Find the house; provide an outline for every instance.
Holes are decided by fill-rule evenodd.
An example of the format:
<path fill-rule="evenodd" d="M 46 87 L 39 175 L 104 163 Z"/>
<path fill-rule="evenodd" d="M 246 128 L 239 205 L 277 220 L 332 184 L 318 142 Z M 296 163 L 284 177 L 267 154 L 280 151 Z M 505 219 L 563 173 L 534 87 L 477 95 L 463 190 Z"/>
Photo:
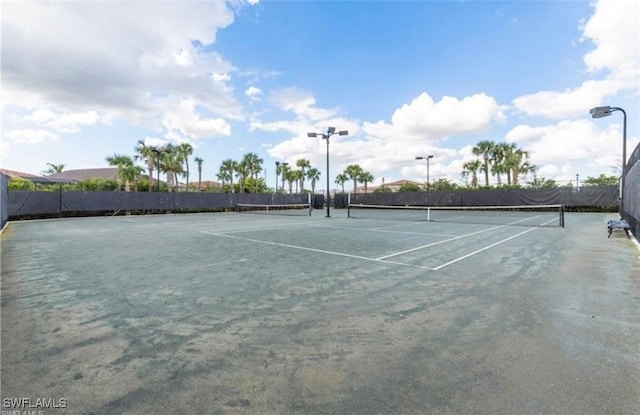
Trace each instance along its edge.
<path fill-rule="evenodd" d="M 68 170 L 47 176 L 46 177 L 50 179 L 62 179 L 74 182 L 83 181 L 89 179 L 108 179 L 117 180 L 118 172 L 118 167 L 107 167 L 105 168 L 82 169 Z"/>
<path fill-rule="evenodd" d="M 366 193 L 374 193 L 378 189 L 384 186 L 389 189 L 393 192 L 397 192 L 404 185 L 408 184 L 412 184 L 417 186 L 421 188 L 425 185 L 421 182 L 417 182 L 409 180 L 402 179 L 388 183 L 384 183 L 380 186 L 367 186 L 367 190 Z M 360 186 L 356 189 L 358 193 L 365 193 L 364 186 Z"/>
<path fill-rule="evenodd" d="M 14 178 L 26 180 L 36 184 L 45 184 L 64 183 L 68 183 L 73 182 L 63 178 L 56 178 L 49 176 L 40 176 L 27 173 L 20 172 L 7 169 L 0 169 L 0 174 L 1 174 L 9 178 Z"/>

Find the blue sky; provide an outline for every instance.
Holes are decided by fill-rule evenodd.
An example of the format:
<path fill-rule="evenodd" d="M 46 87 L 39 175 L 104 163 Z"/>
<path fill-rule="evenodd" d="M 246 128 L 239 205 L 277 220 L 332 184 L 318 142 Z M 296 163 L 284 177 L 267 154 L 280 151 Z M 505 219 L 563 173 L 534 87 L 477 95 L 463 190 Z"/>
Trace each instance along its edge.
<path fill-rule="evenodd" d="M 349 137 L 331 137 L 331 183 L 347 164 L 357 163 L 375 176 L 375 184 L 401 179 L 426 180 L 426 167 L 414 157 L 432 153 L 430 179 L 445 178 L 461 184 L 462 163 L 473 158 L 470 147 L 484 139 L 514 143 L 531 154 L 531 162 L 539 166 L 538 176 L 563 181 L 615 173 L 622 160 L 622 114 L 598 120 L 589 119 L 589 108 L 601 105 L 620 106 L 628 111 L 628 152 L 634 148 L 640 136 L 640 62 L 639 4 L 636 0 L 550 1 L 237 1 L 160 2 L 2 2 L 2 136 L 0 158 L 1 167 L 36 174 L 46 169 L 46 163 L 65 164 L 67 169 L 105 167 L 107 155 L 130 154 L 139 139 L 151 144 L 190 142 L 203 160 L 203 180 L 215 180 L 222 159 L 240 160 L 245 153 L 254 152 L 263 158 L 267 185 L 275 185 L 275 162 L 306 158 L 322 172 L 319 188 L 324 189 L 326 146 L 322 140 L 307 138 L 307 131 L 324 131 L 331 126 L 349 131 Z M 198 180 L 193 167 L 190 180 Z"/>

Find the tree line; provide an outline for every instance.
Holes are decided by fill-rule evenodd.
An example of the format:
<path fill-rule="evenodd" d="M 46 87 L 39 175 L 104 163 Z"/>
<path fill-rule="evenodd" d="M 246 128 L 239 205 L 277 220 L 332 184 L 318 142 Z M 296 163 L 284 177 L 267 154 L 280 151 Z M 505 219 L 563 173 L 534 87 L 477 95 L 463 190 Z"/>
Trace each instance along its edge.
<path fill-rule="evenodd" d="M 189 157 L 193 155 L 193 148 L 189 143 L 169 144 L 162 146 L 149 146 L 139 140 L 132 156 L 117 154 L 106 157 L 107 164 L 117 167 L 117 187 L 127 191 L 142 191 L 152 191 L 157 190 L 176 191 L 181 177 L 186 179 L 186 190 L 196 187 L 189 183 L 190 171 Z M 444 178 L 437 179 L 430 183 L 430 190 L 445 190 L 490 188 L 490 176 L 496 178 L 496 186 L 519 188 L 521 178 L 533 172 L 533 180 L 528 184 L 535 188 L 549 188 L 560 187 L 554 180 L 536 177 L 536 173 L 539 167 L 531 162 L 529 153 L 513 144 L 482 139 L 472 149 L 472 153 L 479 158 L 464 163 L 461 175 L 467 186 L 460 186 Z M 319 170 L 311 165 L 308 159 L 297 159 L 294 166 L 284 162 L 276 162 L 276 188 L 269 188 L 261 176 L 264 160 L 255 153 L 251 152 L 244 155 L 241 160 L 225 159 L 220 165 L 216 177 L 221 183 L 220 187 L 208 190 L 242 193 L 273 192 L 305 193 L 305 181 L 310 182 L 311 192 L 315 193 L 321 174 Z M 354 193 L 358 192 L 358 184 L 362 184 L 366 194 L 369 184 L 374 181 L 374 176 L 357 164 L 351 164 L 335 177 L 334 183 L 345 193 L 345 183 L 352 180 Z M 603 175 L 595 178 L 589 177 L 583 181 L 582 185 L 609 185 L 618 183 L 617 177 Z M 194 160 L 198 173 L 197 190 L 202 190 L 202 173 L 204 160 L 196 156 Z M 48 168 L 42 174 L 53 174 L 62 172 L 66 164 L 47 163 Z M 427 190 L 412 183 L 406 183 L 398 191 L 414 191 Z M 92 179 L 84 183 L 86 190 L 96 190 L 100 183 L 100 179 Z M 392 191 L 383 184 L 375 192 Z M 104 188 L 114 187 L 108 180 L 104 180 Z M 484 176 L 484 186 L 479 185 L 479 174 Z M 144 163 L 146 169 L 136 165 L 136 160 Z M 166 182 L 159 181 L 160 173 L 164 175 Z M 142 175 L 146 170 L 146 178 Z"/>
<path fill-rule="evenodd" d="M 507 183 L 508 186 L 518 186 L 520 177 L 529 173 L 535 173 L 538 167 L 529 161 L 529 153 L 522 149 L 518 148 L 516 144 L 503 142 L 497 143 L 490 140 L 480 140 L 472 149 L 472 153 L 481 158 L 465 162 L 463 166 L 462 177 L 467 180 L 471 176 L 470 188 L 478 188 L 478 173 L 484 173 L 485 187 L 489 187 L 489 175 L 495 176 L 499 188 L 503 183 L 503 175 L 506 175 Z"/>

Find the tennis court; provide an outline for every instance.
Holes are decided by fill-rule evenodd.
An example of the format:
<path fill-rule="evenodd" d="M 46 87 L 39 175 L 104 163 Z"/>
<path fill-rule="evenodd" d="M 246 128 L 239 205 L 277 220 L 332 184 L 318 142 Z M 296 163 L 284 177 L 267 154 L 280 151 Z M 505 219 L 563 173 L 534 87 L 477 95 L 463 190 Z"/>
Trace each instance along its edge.
<path fill-rule="evenodd" d="M 458 212 L 440 221 L 413 220 L 403 217 L 348 219 L 346 210 L 332 210 L 330 219 L 320 210 L 309 216 L 302 208 L 298 215 L 225 213 L 62 219 L 13 223 L 2 233 L 2 398 L 64 399 L 66 408 L 46 409 L 44 414 L 124 414 L 195 413 L 218 414 L 450 414 L 551 413 L 574 414 L 633 413 L 640 410 L 640 263 L 638 247 L 618 233 L 607 239 L 606 223 L 614 214 L 565 213 L 563 229 L 555 212 L 541 220 L 540 213 L 487 215 L 501 220 L 464 220 L 468 212 Z"/>

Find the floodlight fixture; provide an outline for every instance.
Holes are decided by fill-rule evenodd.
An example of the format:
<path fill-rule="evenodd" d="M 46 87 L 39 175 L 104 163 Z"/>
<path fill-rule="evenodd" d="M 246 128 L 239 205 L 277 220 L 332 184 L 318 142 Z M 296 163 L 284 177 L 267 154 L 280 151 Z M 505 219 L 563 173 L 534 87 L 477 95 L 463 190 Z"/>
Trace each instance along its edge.
<path fill-rule="evenodd" d="M 329 169 L 330 165 L 329 154 L 329 139 L 332 135 L 337 134 L 341 136 L 345 136 L 348 135 L 348 131 L 344 130 L 337 132 L 335 127 L 328 127 L 327 133 L 307 132 L 307 137 L 314 138 L 319 136 L 326 140 L 326 209 L 327 213 L 325 217 L 330 218 L 330 176 Z"/>
<path fill-rule="evenodd" d="M 602 118 L 611 115 L 611 114 L 614 109 L 610 106 L 604 106 L 600 107 L 591 108 L 590 113 L 592 117 L 593 118 Z"/>
<path fill-rule="evenodd" d="M 430 159 L 434 158 L 434 155 L 429 155 L 425 156 L 418 156 L 414 158 L 417 160 L 426 160 L 427 164 L 427 192 L 431 191 L 430 190 L 430 186 L 429 161 Z"/>
<path fill-rule="evenodd" d="M 622 174 L 620 184 L 620 211 L 621 215 L 624 215 L 624 201 L 623 196 L 626 171 L 626 157 L 627 125 L 627 115 L 625 110 L 619 107 L 605 106 L 590 108 L 590 113 L 593 119 L 602 118 L 611 115 L 615 111 L 619 111 L 623 113 L 623 139 L 622 162 Z"/>

